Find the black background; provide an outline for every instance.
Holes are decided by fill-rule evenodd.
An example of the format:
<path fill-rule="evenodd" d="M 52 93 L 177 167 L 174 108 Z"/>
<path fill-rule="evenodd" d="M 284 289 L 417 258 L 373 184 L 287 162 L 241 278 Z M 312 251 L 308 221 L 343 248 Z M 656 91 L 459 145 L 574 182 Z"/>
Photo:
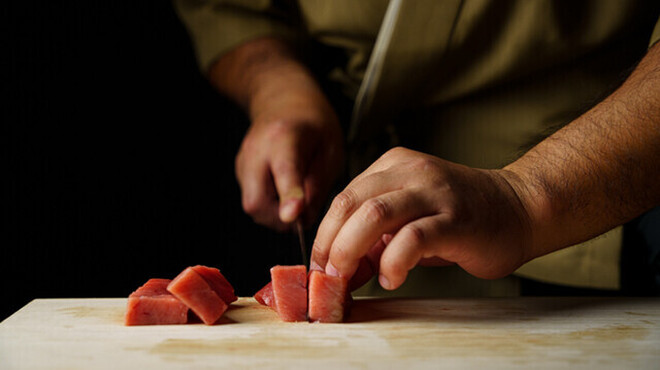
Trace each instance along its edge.
<path fill-rule="evenodd" d="M 4 2 L 1 31 L 8 39 L 4 43 L 2 124 L 1 141 L 2 214 L 0 242 L 0 321 L 35 297 L 124 297 L 151 277 L 172 278 L 188 265 L 201 264 L 219 267 L 241 296 L 251 295 L 268 280 L 271 265 L 300 263 L 296 239 L 290 234 L 277 234 L 254 224 L 240 209 L 240 193 L 234 175 L 233 160 L 248 123 L 242 112 L 212 89 L 197 68 L 191 42 L 169 1 L 74 2 Z"/>

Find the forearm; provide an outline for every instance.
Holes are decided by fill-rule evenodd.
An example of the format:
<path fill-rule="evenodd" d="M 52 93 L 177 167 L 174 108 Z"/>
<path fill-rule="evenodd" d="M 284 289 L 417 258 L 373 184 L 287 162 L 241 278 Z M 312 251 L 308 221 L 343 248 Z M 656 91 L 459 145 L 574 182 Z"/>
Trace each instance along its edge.
<path fill-rule="evenodd" d="M 533 258 L 576 243 L 587 240 L 629 220 L 660 203 L 660 45 L 655 45 L 631 75 L 618 90 L 592 109 L 542 142 L 519 159 L 504 169 L 503 173 L 519 195 L 530 217 L 533 242 L 530 258 Z"/>
<path fill-rule="evenodd" d="M 252 118 L 260 114 L 261 108 L 271 102 L 285 97 L 294 104 L 307 104 L 311 101 L 329 106 L 319 86 L 310 72 L 298 59 L 286 43 L 274 38 L 260 38 L 247 43 L 226 54 L 211 67 L 209 75 L 212 84 L 222 92 L 243 107 Z"/>

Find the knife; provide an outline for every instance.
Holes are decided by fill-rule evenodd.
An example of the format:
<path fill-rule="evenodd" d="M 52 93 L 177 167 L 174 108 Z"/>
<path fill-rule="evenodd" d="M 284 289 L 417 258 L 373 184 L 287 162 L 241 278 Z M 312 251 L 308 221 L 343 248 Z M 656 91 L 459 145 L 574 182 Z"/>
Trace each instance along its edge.
<path fill-rule="evenodd" d="M 309 265 L 309 261 L 307 255 L 307 251 L 305 241 L 304 230 L 302 224 L 302 222 L 300 218 L 298 218 L 295 223 L 295 225 L 297 233 L 300 246 L 301 254 L 303 263 L 307 268 Z"/>
<path fill-rule="evenodd" d="M 402 0 L 390 0 L 371 55 L 365 73 L 363 80 L 358 91 L 355 104 L 352 113 L 349 129 L 349 141 L 352 141 L 357 133 L 358 126 L 369 109 L 372 103 L 374 93 L 380 79 L 384 59 L 387 50 L 389 46 L 402 3 Z M 305 243 L 304 231 L 300 217 L 295 221 L 295 226 L 298 236 L 302 258 L 304 265 L 308 267 L 309 265 Z"/>
<path fill-rule="evenodd" d="M 364 117 L 371 107 L 373 100 L 374 93 L 379 83 L 382 72 L 384 59 L 390 44 L 397 20 L 398 21 L 402 0 L 390 0 L 368 63 L 363 80 L 359 88 L 353 110 L 349 127 L 349 143 L 355 139 L 359 125 Z"/>

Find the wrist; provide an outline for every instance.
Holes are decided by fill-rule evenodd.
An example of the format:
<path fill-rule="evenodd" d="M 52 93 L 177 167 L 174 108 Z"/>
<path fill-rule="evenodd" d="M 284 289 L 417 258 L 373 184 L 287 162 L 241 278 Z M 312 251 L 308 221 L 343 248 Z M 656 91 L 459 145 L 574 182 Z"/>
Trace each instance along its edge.
<path fill-rule="evenodd" d="M 302 105 L 309 104 L 326 109 L 330 106 L 312 74 L 299 60 L 287 44 L 283 41 L 272 38 L 262 38 L 245 43 L 222 57 L 212 66 L 209 72 L 209 77 L 213 85 L 243 108 L 253 118 L 259 114 L 261 110 L 267 110 L 271 104 L 285 102 Z"/>
<path fill-rule="evenodd" d="M 529 173 L 525 171 L 515 162 L 507 166 L 497 172 L 506 182 L 515 194 L 516 199 L 522 210 L 522 216 L 525 220 L 524 224 L 528 227 L 528 238 L 525 247 L 525 263 L 557 249 L 555 237 L 549 229 L 550 221 L 552 218 L 552 212 L 551 203 L 537 180 Z"/>
<path fill-rule="evenodd" d="M 269 81 L 273 75 L 281 72 L 282 68 L 297 62 L 293 53 L 285 42 L 274 38 L 260 38 L 246 42 L 220 57 L 209 69 L 209 81 L 221 92 L 246 109 L 250 101 L 264 83 Z"/>
<path fill-rule="evenodd" d="M 334 111 L 316 81 L 307 69 L 296 61 L 288 61 L 279 65 L 270 67 L 261 71 L 254 76 L 244 103 L 245 109 L 253 120 L 264 112 L 273 111 L 273 107 L 284 107 L 301 112 L 315 113 L 319 117 L 309 117 L 310 120 L 317 121 L 325 120 L 329 117 L 334 116 Z"/>

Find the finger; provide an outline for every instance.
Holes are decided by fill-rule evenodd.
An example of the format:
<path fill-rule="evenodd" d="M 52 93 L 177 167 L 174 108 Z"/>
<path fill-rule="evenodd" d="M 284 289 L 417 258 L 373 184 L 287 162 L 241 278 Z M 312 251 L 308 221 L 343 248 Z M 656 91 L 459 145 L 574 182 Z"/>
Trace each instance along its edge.
<path fill-rule="evenodd" d="M 404 148 L 394 148 L 384 154 L 348 184 L 343 192 L 336 196 L 319 226 L 312 250 L 311 260 L 316 262 L 319 266 L 324 267 L 327 263 L 330 247 L 341 227 L 361 204 L 365 200 L 396 189 L 400 189 L 410 176 L 400 175 L 399 171 L 391 170 L 392 166 L 400 160 L 411 156 L 414 152 Z"/>
<path fill-rule="evenodd" d="M 278 207 L 277 197 L 269 170 L 266 162 L 259 160 L 259 155 L 253 156 L 249 162 L 244 155 L 239 154 L 236 161 L 236 173 L 241 191 L 242 206 L 245 212 L 251 216 L 256 223 L 282 230 L 286 226 L 279 220 L 278 213 Z"/>
<path fill-rule="evenodd" d="M 445 215 L 436 215 L 418 219 L 407 224 L 398 231 L 381 256 L 379 281 L 382 287 L 389 290 L 397 289 L 405 280 L 410 270 L 418 264 L 421 260 L 432 257 L 436 257 L 438 261 L 450 262 L 443 256 L 442 249 L 437 246 L 449 240 L 449 231 L 443 226 L 447 224 Z"/>
<path fill-rule="evenodd" d="M 384 249 L 391 238 L 391 236 L 388 238 L 385 234 L 371 248 L 367 254 L 360 259 L 359 265 L 355 273 L 349 282 L 349 290 L 353 291 L 359 288 L 371 279 L 375 275 L 378 273 L 379 269 L 380 259 Z"/>
<path fill-rule="evenodd" d="M 308 145 L 302 145 L 300 134 L 295 132 L 285 135 L 278 136 L 272 143 L 270 163 L 270 168 L 277 193 L 279 197 L 279 218 L 284 223 L 290 223 L 297 219 L 304 206 L 304 197 L 303 182 L 304 172 L 306 168 L 305 163 L 305 158 L 309 157 Z"/>
<path fill-rule="evenodd" d="M 313 244 L 311 260 L 324 269 L 328 259 L 330 248 L 337 234 L 343 225 L 349 218 L 362 204 L 366 200 L 398 188 L 398 182 L 396 176 L 392 177 L 388 172 L 378 172 L 362 178 L 360 181 L 355 181 L 335 197 L 318 228 L 316 237 Z"/>
<path fill-rule="evenodd" d="M 304 198 L 303 181 L 300 164 L 296 158 L 290 153 L 286 153 L 283 157 L 274 158 L 271 164 L 271 169 L 274 183 L 279 200 L 279 208 L 278 213 L 280 220 L 284 223 L 291 223 L 297 218 L 302 211 L 304 204 Z"/>
<path fill-rule="evenodd" d="M 435 209 L 422 193 L 415 190 L 406 189 L 392 192 L 367 200 L 362 205 L 344 224 L 333 242 L 329 254 L 329 260 L 326 273 L 329 265 L 331 273 L 333 267 L 340 276 L 350 278 L 356 270 L 359 260 L 367 253 L 369 249 L 383 234 L 398 230 L 411 221 L 434 213 Z"/>

